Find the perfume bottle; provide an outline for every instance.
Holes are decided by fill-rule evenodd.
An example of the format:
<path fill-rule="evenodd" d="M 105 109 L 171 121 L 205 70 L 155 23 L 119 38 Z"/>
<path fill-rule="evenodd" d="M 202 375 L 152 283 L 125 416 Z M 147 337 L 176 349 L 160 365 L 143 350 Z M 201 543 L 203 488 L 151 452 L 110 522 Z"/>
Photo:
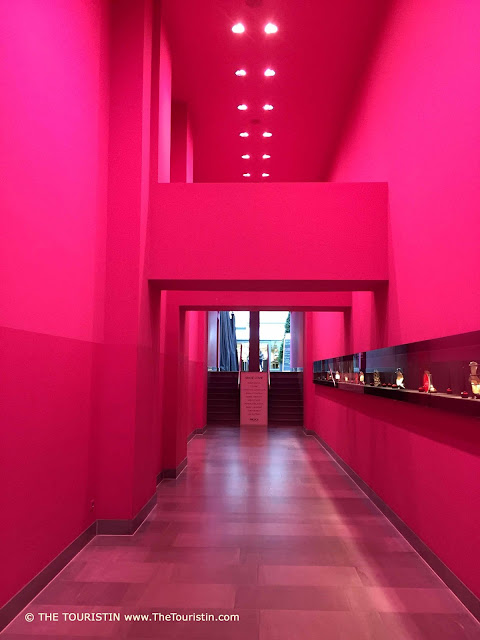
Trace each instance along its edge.
<path fill-rule="evenodd" d="M 469 364 L 470 368 L 469 383 L 470 381 L 473 396 L 476 398 L 480 397 L 480 375 L 477 374 L 477 369 L 478 363 L 472 360 Z"/>
<path fill-rule="evenodd" d="M 423 387 L 425 392 L 428 393 L 436 393 L 437 391 L 433 384 L 432 379 L 432 374 L 427 370 L 424 371 L 423 382 Z"/>
<path fill-rule="evenodd" d="M 374 370 L 374 386 L 378 387 L 381 386 L 381 382 L 380 373 L 377 371 L 379 370 Z"/>
<path fill-rule="evenodd" d="M 362 371 L 360 371 L 359 376 L 359 381 L 362 385 L 363 384 L 365 383 L 365 379 L 364 372 Z"/>
<path fill-rule="evenodd" d="M 340 372 L 338 371 L 336 371 L 335 376 L 335 380 L 338 380 L 336 381 L 340 380 Z"/>
<path fill-rule="evenodd" d="M 396 380 L 395 384 L 396 384 L 398 388 L 405 389 L 404 378 L 403 372 L 400 368 L 396 368 Z"/>

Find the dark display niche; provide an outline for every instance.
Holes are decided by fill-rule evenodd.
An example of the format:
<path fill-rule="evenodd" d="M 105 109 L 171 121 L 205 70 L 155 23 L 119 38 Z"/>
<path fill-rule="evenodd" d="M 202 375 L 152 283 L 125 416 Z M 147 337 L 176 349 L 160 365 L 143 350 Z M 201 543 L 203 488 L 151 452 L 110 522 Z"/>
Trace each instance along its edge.
<path fill-rule="evenodd" d="M 480 331 L 471 332 L 363 352 L 313 362 L 313 383 L 352 392 L 368 394 L 473 416 L 480 417 Z M 403 373 L 403 388 L 396 386 Z"/>

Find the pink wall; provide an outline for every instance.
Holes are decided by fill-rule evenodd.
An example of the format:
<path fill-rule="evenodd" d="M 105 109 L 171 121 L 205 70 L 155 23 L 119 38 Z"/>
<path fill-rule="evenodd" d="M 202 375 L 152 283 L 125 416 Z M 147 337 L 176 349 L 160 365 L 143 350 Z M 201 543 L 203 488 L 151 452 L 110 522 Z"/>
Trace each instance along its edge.
<path fill-rule="evenodd" d="M 271 280 L 275 281 L 298 280 L 340 281 L 344 284 L 352 280 L 384 280 L 387 276 L 386 231 L 387 193 L 385 184 L 274 183 L 270 184 L 193 184 L 157 185 L 152 194 L 152 239 L 149 277 L 161 280 Z M 259 243 L 251 243 L 251 223 L 260 231 L 268 228 L 268 241 L 259 251 Z M 295 234 L 287 233 L 295 219 Z M 333 292 L 340 284 L 328 284 Z M 228 260 L 218 260 L 219 255 L 228 255 Z"/>
<path fill-rule="evenodd" d="M 191 183 L 193 180 L 193 144 L 187 103 L 181 101 L 172 101 L 171 148 L 171 156 L 170 179 L 172 183 L 176 182 Z"/>
<path fill-rule="evenodd" d="M 0 404 L 4 411 L 0 446 L 4 488 L 0 493 L 1 555 L 0 607 L 86 528 L 96 516 L 90 510 L 90 500 L 95 496 L 92 484 L 91 401 L 93 365 L 98 342 L 103 339 L 103 313 L 106 221 L 108 118 L 108 17 L 105 2 L 20 0 L 0 3 L 0 121 L 0 151 L 2 155 L 1 224 L 0 236 L 2 379 L 0 386 Z"/>
<path fill-rule="evenodd" d="M 389 181 L 389 288 L 383 315 L 381 295 L 373 299 L 371 294 L 353 294 L 351 318 L 347 323 L 355 349 L 383 346 L 478 329 L 480 298 L 471 275 L 477 270 L 480 230 L 479 203 L 480 80 L 477 68 L 480 9 L 477 3 L 396 1 L 349 132 L 345 135 L 332 176 L 335 181 L 358 180 Z M 478 425 L 475 420 L 408 405 L 394 405 L 384 399 L 360 396 L 313 385 L 311 381 L 311 360 L 341 354 L 341 325 L 325 327 L 329 320 L 322 320 L 322 332 L 315 326 L 305 354 L 310 359 L 305 386 L 305 425 L 318 433 L 413 530 L 467 586 L 480 596 L 480 578 L 476 568 L 480 563 L 478 481 L 480 474 L 480 451 L 478 443 Z"/>
<path fill-rule="evenodd" d="M 389 197 L 389 226 L 390 282 L 388 304 L 388 345 L 479 329 L 480 299 L 472 275 L 478 269 L 478 240 L 480 233 L 478 206 L 480 199 L 480 119 L 480 78 L 477 67 L 480 8 L 479 3 L 448 0 L 439 4 L 431 0 L 420 3 L 409 0 L 397 0 L 387 25 L 354 119 L 339 151 L 332 177 L 336 181 L 388 181 Z"/>
<path fill-rule="evenodd" d="M 187 393 L 189 416 L 185 432 L 187 437 L 195 429 L 203 428 L 206 424 L 207 376 L 207 311 L 187 311 L 186 316 L 186 326 L 188 362 L 187 385 Z"/>
<path fill-rule="evenodd" d="M 158 108 L 158 168 L 157 181 L 160 183 L 170 183 L 170 160 L 171 138 L 171 116 L 172 94 L 172 63 L 170 47 L 165 23 L 162 14 L 160 17 L 160 27 L 159 44 L 160 50 L 158 74 L 158 93 L 159 97 Z"/>
<path fill-rule="evenodd" d="M 313 408 L 305 427 L 315 430 L 362 478 L 476 595 L 480 595 L 480 575 L 477 568 L 480 562 L 480 508 L 477 480 L 480 476 L 480 449 L 478 437 L 478 424 L 476 420 L 442 412 L 437 410 L 397 403 L 392 408 L 392 402 L 381 398 L 359 395 L 314 385 L 306 379 L 313 395 Z"/>

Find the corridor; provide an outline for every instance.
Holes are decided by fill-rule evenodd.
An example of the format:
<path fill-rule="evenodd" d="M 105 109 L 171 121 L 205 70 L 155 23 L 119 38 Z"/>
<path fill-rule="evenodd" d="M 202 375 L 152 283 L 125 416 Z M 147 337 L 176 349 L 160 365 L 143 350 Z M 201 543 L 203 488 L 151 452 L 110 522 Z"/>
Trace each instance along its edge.
<path fill-rule="evenodd" d="M 480 626 L 385 518 L 314 439 L 295 429 L 210 428 L 203 436 L 196 436 L 188 445 L 188 468 L 175 480 L 164 480 L 158 487 L 158 504 L 134 536 L 97 536 L 0 635 L 3 640 L 29 638 L 128 638 L 266 640 L 369 640 L 455 640 L 480 638 Z M 239 621 L 125 621 L 124 614 L 155 614 L 239 615 Z M 64 621 L 62 613 L 119 613 L 121 621 Z M 59 621 L 39 621 L 39 613 L 59 613 Z M 24 620 L 27 612 L 35 615 L 33 623 Z"/>

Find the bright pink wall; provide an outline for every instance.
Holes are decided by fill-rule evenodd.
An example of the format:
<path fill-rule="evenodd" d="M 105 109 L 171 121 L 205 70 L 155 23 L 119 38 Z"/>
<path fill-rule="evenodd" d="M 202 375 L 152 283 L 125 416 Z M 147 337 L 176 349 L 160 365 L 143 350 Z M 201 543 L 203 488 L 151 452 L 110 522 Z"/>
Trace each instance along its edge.
<path fill-rule="evenodd" d="M 152 241 L 150 257 L 150 277 L 162 280 L 321 280 L 384 280 L 387 274 L 386 233 L 387 193 L 385 184 L 274 183 L 270 184 L 196 184 L 157 185 L 152 194 Z M 268 243 L 263 243 L 260 251 L 258 243 L 251 243 L 251 226 L 259 230 L 268 229 Z M 228 255 L 228 260 L 219 260 L 219 255 Z M 294 224 L 295 233 L 288 233 Z M 284 256 L 280 262 L 277 255 Z"/>
<path fill-rule="evenodd" d="M 171 116 L 172 94 L 172 64 L 170 47 L 165 23 L 161 15 L 160 26 L 160 38 L 159 42 L 160 50 L 158 84 L 159 82 L 158 125 L 158 183 L 170 183 L 170 160 L 171 138 Z"/>
<path fill-rule="evenodd" d="M 471 275 L 478 269 L 478 240 L 480 233 L 478 206 L 480 199 L 480 76 L 478 72 L 478 35 L 480 28 L 480 7 L 479 3 L 450 0 L 440 3 L 431 0 L 420 3 L 409 0 L 397 0 L 387 25 L 350 130 L 346 135 L 339 151 L 332 179 L 341 182 L 349 180 L 388 181 L 389 195 L 390 284 L 388 302 L 388 344 L 395 344 L 478 329 L 480 298 Z"/>
<path fill-rule="evenodd" d="M 305 379 L 313 394 L 313 410 L 305 427 L 315 430 L 361 477 L 476 595 L 480 595 L 480 575 L 478 571 L 480 560 L 480 505 L 477 480 L 480 476 L 480 452 L 477 421 L 437 410 L 396 403 L 380 398 L 360 395 L 313 385 L 310 380 Z"/>
<path fill-rule="evenodd" d="M 186 332 L 188 344 L 187 349 L 188 356 L 187 393 L 189 414 L 186 431 L 186 437 L 195 429 L 203 428 L 206 424 L 207 370 L 207 311 L 187 311 L 186 316 Z"/>
<path fill-rule="evenodd" d="M 397 0 L 387 24 L 360 101 L 357 113 L 338 153 L 333 180 L 388 180 L 389 198 L 389 286 L 385 314 L 381 313 L 382 305 L 365 294 L 353 294 L 350 330 L 355 349 L 396 344 L 478 329 L 480 297 L 471 275 L 477 270 L 480 229 L 479 205 L 480 79 L 477 68 L 480 9 L 478 3 Z M 310 365 L 305 384 L 306 426 L 315 430 L 449 567 L 475 594 L 480 595 L 479 513 L 478 482 L 480 475 L 480 451 L 478 443 L 478 425 L 475 420 L 405 404 L 394 405 L 383 399 L 357 395 L 312 385 Z M 307 348 L 310 360 L 341 354 L 337 331 L 330 331 L 326 346 L 321 335 L 316 335 Z"/>
<path fill-rule="evenodd" d="M 89 510 L 92 497 L 91 394 L 93 364 L 98 342 L 103 339 L 103 315 L 107 185 L 106 158 L 108 139 L 108 57 L 109 45 L 107 4 L 103 2 L 24 0 L 0 3 L 0 121 L 0 146 L 2 173 L 0 238 L 2 378 L 0 386 L 0 404 L 4 410 L 0 447 L 4 489 L 0 493 L 0 517 L 2 521 L 0 607 L 86 528 L 96 516 Z"/>

